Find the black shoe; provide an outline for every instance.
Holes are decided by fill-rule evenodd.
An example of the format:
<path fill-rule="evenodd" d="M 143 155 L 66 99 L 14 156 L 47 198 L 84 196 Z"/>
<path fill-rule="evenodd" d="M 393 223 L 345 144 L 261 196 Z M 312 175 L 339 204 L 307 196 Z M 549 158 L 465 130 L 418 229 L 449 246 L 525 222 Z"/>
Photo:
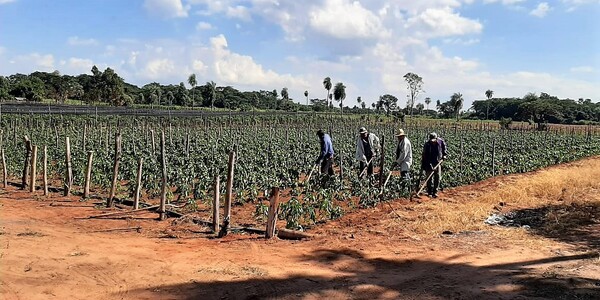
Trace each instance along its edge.
<path fill-rule="evenodd" d="M 435 193 L 430 196 L 433 198 L 438 198 L 438 197 L 437 193 Z"/>

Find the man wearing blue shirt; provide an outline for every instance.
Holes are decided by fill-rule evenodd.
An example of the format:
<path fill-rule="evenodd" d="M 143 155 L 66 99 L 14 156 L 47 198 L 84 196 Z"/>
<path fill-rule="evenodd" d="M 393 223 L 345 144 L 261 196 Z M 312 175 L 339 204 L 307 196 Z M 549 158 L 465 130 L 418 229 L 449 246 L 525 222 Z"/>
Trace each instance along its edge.
<path fill-rule="evenodd" d="M 320 163 L 321 167 L 320 171 L 329 175 L 334 175 L 333 166 L 333 161 L 334 151 L 331 139 L 329 135 L 324 133 L 322 130 L 318 130 L 317 133 L 318 138 L 319 136 L 321 149 L 320 154 L 315 163 L 316 164 Z"/>

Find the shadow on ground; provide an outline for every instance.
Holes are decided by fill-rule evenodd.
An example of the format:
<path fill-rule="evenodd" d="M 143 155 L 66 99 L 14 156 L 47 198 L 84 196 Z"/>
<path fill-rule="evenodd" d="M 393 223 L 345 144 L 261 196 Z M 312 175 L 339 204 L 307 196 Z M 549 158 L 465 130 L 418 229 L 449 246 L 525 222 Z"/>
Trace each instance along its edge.
<path fill-rule="evenodd" d="M 546 259 L 480 267 L 460 263 L 444 262 L 413 260 L 392 260 L 377 258 L 367 258 L 360 251 L 348 250 L 319 250 L 299 258 L 299 272 L 303 270 L 301 266 L 310 265 L 313 271 L 325 268 L 336 272 L 336 277 L 327 277 L 302 273 L 297 273 L 284 278 L 255 277 L 247 279 L 236 278 L 205 282 L 200 275 L 190 283 L 175 285 L 154 286 L 146 289 L 130 290 L 128 294 L 138 298 L 183 299 L 300 299 L 304 297 L 320 299 L 348 298 L 357 299 L 526 299 L 530 298 L 543 299 L 600 299 L 600 281 L 589 278 L 563 277 L 557 274 L 541 274 L 533 268 L 541 265 L 572 261 L 579 261 L 585 263 L 598 263 L 598 253 L 591 254 L 555 257 Z"/>
<path fill-rule="evenodd" d="M 523 209 L 510 212 L 509 217 L 515 226 L 522 226 L 526 225 L 530 227 L 530 233 L 573 245 L 579 250 L 584 251 L 589 250 L 600 249 L 600 202 L 592 202 L 590 203 L 577 203 L 557 205 L 549 205 L 532 209 Z"/>

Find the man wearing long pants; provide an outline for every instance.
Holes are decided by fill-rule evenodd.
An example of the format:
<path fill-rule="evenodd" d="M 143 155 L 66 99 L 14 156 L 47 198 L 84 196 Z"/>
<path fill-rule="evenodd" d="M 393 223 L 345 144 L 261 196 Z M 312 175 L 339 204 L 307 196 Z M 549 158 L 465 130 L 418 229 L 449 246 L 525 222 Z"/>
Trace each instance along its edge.
<path fill-rule="evenodd" d="M 441 167 L 440 165 L 441 161 L 445 160 L 447 156 L 447 149 L 445 141 L 437 136 L 435 132 L 429 134 L 429 140 L 425 144 L 423 149 L 421 169 L 425 171 L 428 179 L 427 186 L 427 191 L 429 196 L 433 198 L 438 198 L 437 192 L 440 184 L 441 176 Z"/>

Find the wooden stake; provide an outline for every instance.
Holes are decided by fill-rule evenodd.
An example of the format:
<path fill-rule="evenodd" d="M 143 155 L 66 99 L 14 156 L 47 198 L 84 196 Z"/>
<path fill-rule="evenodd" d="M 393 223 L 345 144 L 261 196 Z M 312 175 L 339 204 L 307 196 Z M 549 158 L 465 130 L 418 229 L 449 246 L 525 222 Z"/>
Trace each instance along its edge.
<path fill-rule="evenodd" d="M 35 190 L 36 179 L 37 169 L 36 170 L 37 164 L 37 144 L 32 147 L 31 167 L 31 171 L 30 182 L 29 191 L 33 193 Z"/>
<path fill-rule="evenodd" d="M 44 145 L 43 156 L 43 192 L 44 196 L 47 196 L 48 194 L 48 187 L 47 168 L 47 160 L 48 162 L 47 155 L 47 147 L 48 146 Z"/>
<path fill-rule="evenodd" d="M 384 174 L 385 154 L 385 135 L 382 135 L 381 140 L 381 151 L 379 177 L 379 186 L 383 188 L 383 186 L 385 178 L 383 174 Z"/>
<path fill-rule="evenodd" d="M 237 150 L 232 150 L 229 154 L 228 170 L 226 190 L 223 225 L 219 234 L 220 237 L 226 236 L 228 233 L 230 225 L 231 212 L 232 194 L 233 179 L 234 175 L 234 170 L 236 155 Z"/>
<path fill-rule="evenodd" d="M 150 130 L 151 134 L 152 149 L 152 153 L 154 154 L 156 153 L 155 150 L 156 149 L 155 145 L 154 130 Z"/>
<path fill-rule="evenodd" d="M 90 191 L 91 177 L 92 166 L 93 158 L 93 151 L 88 151 L 88 156 L 85 181 L 84 189 L 84 193 L 83 197 L 86 199 L 89 198 Z"/>
<path fill-rule="evenodd" d="M 161 196 L 159 212 L 160 216 L 160 220 L 166 219 L 166 209 L 167 187 L 167 167 L 165 145 L 165 135 L 163 130 L 161 133 L 161 153 L 162 177 Z"/>
<path fill-rule="evenodd" d="M 268 217 L 265 236 L 268 239 L 272 239 L 275 233 L 277 219 L 279 199 L 279 187 L 273 187 L 271 192 L 270 207 L 269 205 Z"/>
<path fill-rule="evenodd" d="M 73 179 L 72 171 L 71 158 L 71 153 L 70 142 L 69 137 L 66 137 L 65 142 L 66 140 L 66 174 L 65 183 L 64 196 L 69 196 L 72 185 Z"/>
<path fill-rule="evenodd" d="M 118 172 L 121 154 L 121 138 L 122 138 L 120 133 L 115 134 L 115 153 L 114 162 L 113 175 L 113 179 L 111 187 L 111 191 L 109 197 L 107 201 L 107 207 L 112 207 L 114 200 L 115 195 L 116 197 L 116 192 L 118 180 Z"/>
<path fill-rule="evenodd" d="M 3 170 L 3 188 L 7 188 L 7 172 L 6 161 L 4 149 L 3 147 L 0 151 L 1 157 L 2 166 Z"/>
<path fill-rule="evenodd" d="M 143 158 L 144 157 L 140 157 L 138 162 L 137 179 L 134 197 L 134 205 L 133 209 L 138 209 L 139 207 L 139 203 L 141 187 L 142 172 Z"/>
<path fill-rule="evenodd" d="M 220 179 L 218 175 L 215 175 L 214 182 L 214 188 L 213 209 L 213 232 L 217 233 L 218 231 L 219 221 L 220 189 Z"/>
<path fill-rule="evenodd" d="M 24 166 L 21 183 L 22 181 L 22 184 L 21 189 L 25 189 L 27 185 L 27 181 L 29 173 L 29 166 L 31 151 L 31 142 L 27 136 L 24 137 L 26 151 L 25 152 L 25 157 Z"/>

